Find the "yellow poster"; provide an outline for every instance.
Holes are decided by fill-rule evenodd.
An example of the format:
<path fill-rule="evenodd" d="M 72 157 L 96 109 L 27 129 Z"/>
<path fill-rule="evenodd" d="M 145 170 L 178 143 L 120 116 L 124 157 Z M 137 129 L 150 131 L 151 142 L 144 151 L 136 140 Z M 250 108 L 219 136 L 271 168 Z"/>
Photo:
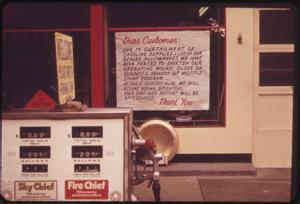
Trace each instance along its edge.
<path fill-rule="evenodd" d="M 64 104 L 69 101 L 72 101 L 75 97 L 75 89 L 74 70 L 73 49 L 73 42 L 72 37 L 64 34 L 58 33 L 56 31 L 55 36 L 55 40 L 56 58 L 57 78 L 58 88 L 58 92 L 59 104 Z"/>

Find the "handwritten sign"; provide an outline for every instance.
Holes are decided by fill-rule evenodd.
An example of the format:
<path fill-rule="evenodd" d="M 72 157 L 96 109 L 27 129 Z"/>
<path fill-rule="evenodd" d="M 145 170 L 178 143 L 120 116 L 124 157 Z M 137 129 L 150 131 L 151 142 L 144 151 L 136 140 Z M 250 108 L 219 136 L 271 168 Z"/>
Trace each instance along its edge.
<path fill-rule="evenodd" d="M 55 36 L 56 58 L 57 71 L 58 93 L 59 104 L 64 104 L 68 101 L 70 101 L 75 98 L 75 91 L 74 72 L 73 51 L 73 44 L 72 37 L 70 36 L 55 32 Z"/>
<path fill-rule="evenodd" d="M 134 110 L 209 110 L 209 96 L 210 36 L 210 31 L 155 31 L 153 32 L 118 32 L 115 34 L 116 44 L 116 64 L 117 86 L 117 107 L 133 107 Z"/>

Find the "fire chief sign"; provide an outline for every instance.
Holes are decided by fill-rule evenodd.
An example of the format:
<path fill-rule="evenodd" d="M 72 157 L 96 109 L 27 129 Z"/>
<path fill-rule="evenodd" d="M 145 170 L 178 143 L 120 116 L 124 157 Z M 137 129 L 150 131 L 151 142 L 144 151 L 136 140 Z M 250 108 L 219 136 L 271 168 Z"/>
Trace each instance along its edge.
<path fill-rule="evenodd" d="M 66 180 L 65 183 L 65 198 L 68 199 L 77 199 L 75 200 L 82 199 L 86 200 L 93 199 L 108 199 L 108 184 L 109 184 L 108 180 Z"/>

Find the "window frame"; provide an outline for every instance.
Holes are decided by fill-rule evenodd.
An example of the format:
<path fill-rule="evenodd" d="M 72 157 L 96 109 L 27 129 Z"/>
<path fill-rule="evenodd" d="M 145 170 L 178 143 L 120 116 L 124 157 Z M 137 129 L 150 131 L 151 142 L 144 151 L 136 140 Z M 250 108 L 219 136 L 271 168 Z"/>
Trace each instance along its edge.
<path fill-rule="evenodd" d="M 217 116 L 212 118 L 204 119 L 197 120 L 189 122 L 176 122 L 174 118 L 174 120 L 167 120 L 168 122 L 177 127 L 226 127 L 226 13 L 225 11 L 226 7 L 217 5 L 220 9 L 224 9 L 224 13 L 223 17 L 224 25 L 210 26 L 205 25 L 199 26 L 201 25 L 183 26 L 154 26 L 148 27 L 150 26 L 141 27 L 106 27 L 107 32 L 106 35 L 110 32 L 114 32 L 145 31 L 171 31 L 176 30 L 174 31 L 191 30 L 211 30 L 212 33 L 215 29 L 224 31 L 225 35 L 223 43 L 223 49 L 219 50 L 219 49 L 215 52 L 219 52 L 223 53 L 223 65 L 217 65 L 222 66 L 221 69 L 222 77 L 221 83 L 222 81 L 223 86 L 219 85 L 216 89 L 217 89 L 217 106 L 222 106 L 221 111 L 219 109 L 221 108 L 216 108 Z M 155 116 L 153 117 L 147 117 L 142 120 L 133 120 L 138 125 L 152 118 L 160 118 Z M 106 61 L 109 61 L 108 50 L 106 47 Z M 112 66 L 107 63 L 106 72 L 109 72 L 109 66 Z M 172 110 L 162 112 L 168 112 L 172 114 Z M 111 104 L 106 103 L 106 106 L 110 106 Z M 109 47 L 107 39 L 107 47 Z M 190 111 L 192 116 L 194 113 Z M 140 112 L 146 112 L 144 111 L 137 111 Z M 220 92 L 220 86 L 222 87 Z M 106 94 L 106 96 L 110 94 Z M 215 68 L 218 69 L 219 67 Z M 135 110 L 134 115 L 135 117 Z"/>
<path fill-rule="evenodd" d="M 32 26 L 26 26 L 26 24 L 19 27 L 19 25 L 15 26 L 12 22 L 12 26 L 7 23 L 8 27 L 3 27 L 2 31 L 4 35 L 5 34 L 15 33 L 18 34 L 22 33 L 35 34 L 35 33 L 39 34 L 44 33 L 53 35 L 53 41 L 54 39 L 54 32 L 61 32 L 67 35 L 71 33 L 75 33 L 79 35 L 83 33 L 89 36 L 87 47 L 89 54 L 87 58 L 88 61 L 87 66 L 77 68 L 83 70 L 76 70 L 75 66 L 75 75 L 83 72 L 87 73 L 85 77 L 88 77 L 88 79 L 81 76 L 75 76 L 75 81 L 78 83 L 74 85 L 77 91 L 75 100 L 82 100 L 82 102 L 93 107 L 103 107 L 103 103 L 101 99 L 101 94 L 94 94 L 95 81 L 100 81 L 91 77 L 96 75 L 91 73 L 96 71 L 101 70 L 101 65 L 98 61 L 94 62 L 96 58 L 96 60 L 100 57 L 95 54 L 96 47 L 95 49 L 94 42 L 98 32 L 95 28 L 95 22 L 91 23 L 92 19 L 98 19 L 96 18 L 92 18 L 91 14 L 97 14 L 102 13 L 98 11 L 99 7 L 103 9 L 103 6 L 99 5 L 94 5 L 87 3 L 74 3 L 72 8 L 78 8 L 87 10 L 81 15 L 86 15 L 87 22 L 83 25 L 82 23 L 75 27 L 74 25 L 70 26 L 59 27 L 55 26 L 50 26 L 54 23 L 50 21 L 52 20 L 46 21 L 51 25 L 45 25 L 39 26 L 35 25 L 36 23 Z M 50 9 L 48 9 L 46 13 L 50 12 L 52 8 L 58 8 L 61 10 L 60 6 L 65 6 L 68 4 L 60 3 L 46 3 L 32 4 L 24 2 L 17 3 L 11 2 L 9 6 L 12 6 L 9 9 L 8 17 L 13 13 L 14 9 L 19 10 L 22 6 L 30 8 L 29 10 L 37 11 L 37 15 L 40 11 L 37 10 L 39 5 L 40 5 L 45 9 L 50 4 Z M 28 99 L 24 106 L 19 108 L 25 108 L 25 105 L 36 92 L 27 95 Z M 101 83 L 97 90 L 103 93 Z M 57 97 L 52 98 L 58 103 Z M 75 52 L 82 54 L 77 49 L 74 53 L 75 56 Z M 46 17 L 51 19 L 50 16 L 43 16 L 44 18 Z M 93 12 L 96 8 L 97 12 Z M 102 21 L 102 18 L 97 21 Z M 1 108 L 7 108 L 6 106 Z M 84 71 L 83 69 L 88 69 Z M 69 4 L 67 8 L 70 6 Z M 24 11 L 25 13 L 28 11 Z M 57 88 L 55 84 L 55 88 Z"/>
<path fill-rule="evenodd" d="M 259 58 L 259 54 L 262 53 L 295 53 L 294 49 L 295 45 L 293 44 L 260 44 L 260 34 L 259 30 L 260 16 L 260 11 L 265 10 L 289 10 L 289 8 L 256 8 L 258 9 L 254 9 L 254 77 L 255 81 L 254 82 L 256 91 L 261 94 L 267 94 L 271 92 L 281 94 L 292 94 L 293 92 L 293 86 L 285 85 L 268 86 L 264 86 L 260 85 L 260 75 Z"/>

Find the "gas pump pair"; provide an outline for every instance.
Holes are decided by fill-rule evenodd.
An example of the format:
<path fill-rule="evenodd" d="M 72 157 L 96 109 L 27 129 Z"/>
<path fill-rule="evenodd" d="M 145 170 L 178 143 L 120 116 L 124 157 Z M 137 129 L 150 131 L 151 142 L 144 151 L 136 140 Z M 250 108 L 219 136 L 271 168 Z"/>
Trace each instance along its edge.
<path fill-rule="evenodd" d="M 140 131 L 137 127 L 133 125 L 133 132 L 132 143 L 134 148 L 132 151 L 133 155 L 134 169 L 133 182 L 132 180 L 133 185 L 137 185 L 142 183 L 143 182 L 147 179 L 147 174 L 145 174 L 145 172 L 141 175 L 140 176 L 137 167 L 137 159 L 141 157 L 144 157 L 152 161 L 153 167 L 152 175 L 149 179 L 148 189 L 152 184 L 152 189 L 154 196 L 154 200 L 156 201 L 160 201 L 160 189 L 161 187 L 159 181 L 160 177 L 160 173 L 158 167 L 158 161 L 162 159 L 162 155 L 161 153 L 157 153 L 155 143 L 153 139 L 144 139 L 141 135 Z"/>

